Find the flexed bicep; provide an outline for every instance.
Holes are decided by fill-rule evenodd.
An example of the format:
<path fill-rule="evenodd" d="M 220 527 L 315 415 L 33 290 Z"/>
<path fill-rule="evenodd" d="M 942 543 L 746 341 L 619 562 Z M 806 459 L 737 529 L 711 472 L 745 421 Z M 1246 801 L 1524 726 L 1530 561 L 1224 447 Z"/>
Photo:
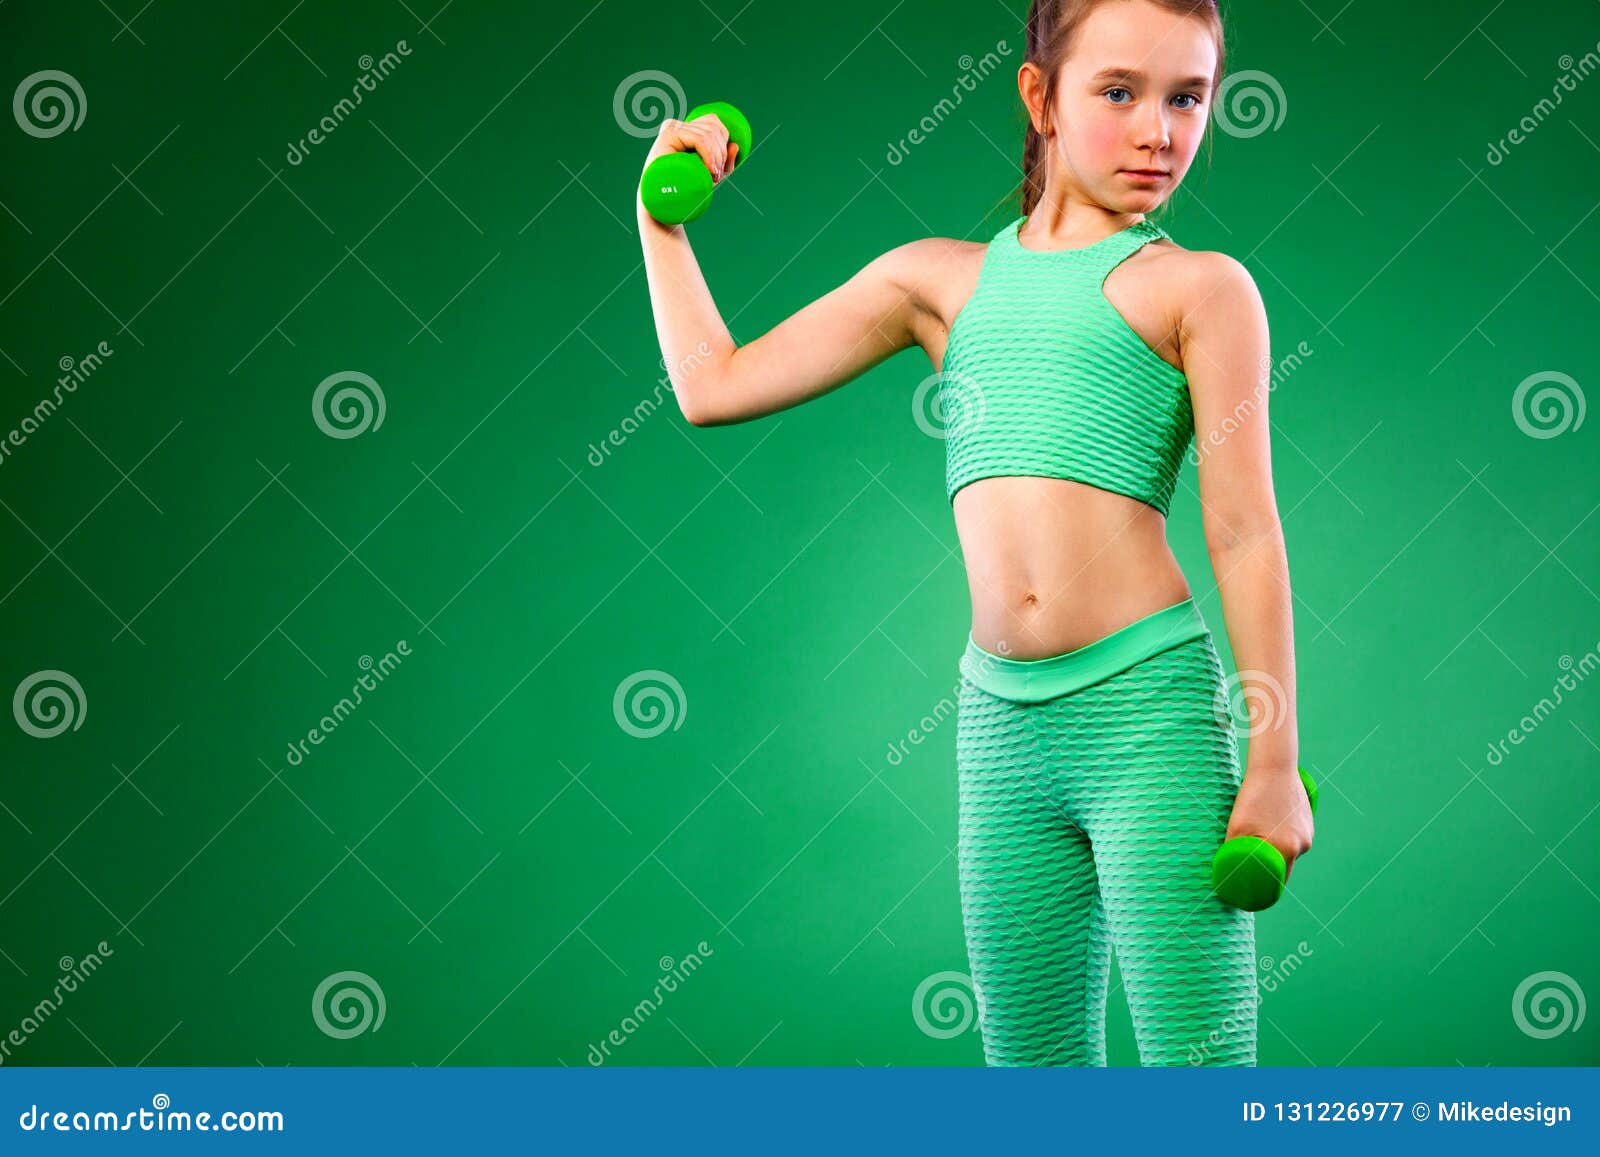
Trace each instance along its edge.
<path fill-rule="evenodd" d="M 715 373 L 694 387 L 686 414 L 696 426 L 722 425 L 746 421 L 792 407 L 840 387 L 901 350 L 918 343 L 912 325 L 917 306 L 916 289 L 929 254 L 927 242 L 912 242 L 880 255 L 838 287 L 800 309 L 761 336 L 741 346 L 719 361 Z"/>

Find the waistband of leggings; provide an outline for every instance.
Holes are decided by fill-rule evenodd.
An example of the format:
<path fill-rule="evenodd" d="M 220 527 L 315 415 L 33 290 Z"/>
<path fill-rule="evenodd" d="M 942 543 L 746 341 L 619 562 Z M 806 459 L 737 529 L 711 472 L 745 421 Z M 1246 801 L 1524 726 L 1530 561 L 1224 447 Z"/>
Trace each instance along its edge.
<path fill-rule="evenodd" d="M 1148 615 L 1077 649 L 1052 656 L 1028 660 L 1010 659 L 993 653 L 978 645 L 969 632 L 968 645 L 960 663 L 962 676 L 986 692 L 1017 702 L 1040 702 L 1082 689 L 1119 673 L 1156 654 L 1208 634 L 1208 627 L 1192 597 Z"/>

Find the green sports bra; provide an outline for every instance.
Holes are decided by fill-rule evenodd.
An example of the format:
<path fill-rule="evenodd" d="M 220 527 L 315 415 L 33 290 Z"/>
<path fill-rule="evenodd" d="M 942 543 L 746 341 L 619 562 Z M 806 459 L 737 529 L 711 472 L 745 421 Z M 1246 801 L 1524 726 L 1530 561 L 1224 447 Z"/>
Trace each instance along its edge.
<path fill-rule="evenodd" d="M 939 405 L 944 423 L 948 498 L 973 481 L 1000 475 L 1043 476 L 1077 481 L 1141 500 L 1166 515 L 1186 449 L 1193 435 L 1193 416 L 1186 375 L 1156 354 L 1105 297 L 1102 285 L 1113 268 L 1148 242 L 1168 236 L 1159 226 L 1141 221 L 1083 248 L 1049 251 L 1027 249 L 1017 237 L 1021 216 L 996 234 L 986 250 L 976 288 L 953 322 L 940 375 Z"/>

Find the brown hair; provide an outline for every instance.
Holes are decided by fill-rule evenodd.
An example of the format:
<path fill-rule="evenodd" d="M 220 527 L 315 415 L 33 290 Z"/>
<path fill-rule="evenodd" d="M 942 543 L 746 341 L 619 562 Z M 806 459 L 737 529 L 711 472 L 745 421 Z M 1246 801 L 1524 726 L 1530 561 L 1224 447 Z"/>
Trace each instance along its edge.
<path fill-rule="evenodd" d="M 1069 56 L 1076 33 L 1090 13 L 1108 0 L 1033 0 L 1026 21 L 1026 60 L 1039 66 L 1044 76 L 1044 102 L 1047 113 L 1054 99 L 1056 78 L 1061 64 Z M 1042 197 L 1046 182 L 1045 139 L 1034 127 L 1030 116 L 1026 133 L 1022 165 L 1023 177 L 1020 192 L 1022 215 L 1030 215 Z M 1213 91 L 1224 72 L 1224 34 L 1216 0 L 1147 0 L 1168 11 L 1202 20 L 1212 35 L 1216 45 L 1216 65 L 1213 78 Z"/>

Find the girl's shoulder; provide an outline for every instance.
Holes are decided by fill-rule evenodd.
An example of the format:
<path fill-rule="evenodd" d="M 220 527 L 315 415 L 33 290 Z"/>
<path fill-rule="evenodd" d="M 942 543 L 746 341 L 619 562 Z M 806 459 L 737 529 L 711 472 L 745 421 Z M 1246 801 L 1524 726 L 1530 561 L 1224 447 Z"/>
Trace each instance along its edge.
<path fill-rule="evenodd" d="M 1174 317 L 1182 317 L 1204 302 L 1234 305 L 1260 299 L 1259 289 L 1247 267 L 1229 254 L 1215 250 L 1186 249 L 1166 236 L 1146 243 L 1126 265 L 1130 267 L 1129 277 L 1166 304 Z"/>
<path fill-rule="evenodd" d="M 1139 250 L 1151 272 L 1177 283 L 1180 290 L 1230 281 L 1253 280 L 1248 270 L 1240 261 L 1221 251 L 1186 249 L 1166 235 L 1149 242 Z"/>
<path fill-rule="evenodd" d="M 976 259 L 980 261 L 987 247 L 987 242 L 968 241 L 942 236 L 933 236 L 918 239 L 898 245 L 884 252 L 879 259 L 899 279 L 910 285 Z"/>
<path fill-rule="evenodd" d="M 920 312 L 951 318 L 975 280 L 987 249 L 988 241 L 972 241 L 942 236 L 931 236 L 904 243 L 884 253 L 881 258 L 896 286 L 915 303 Z"/>

